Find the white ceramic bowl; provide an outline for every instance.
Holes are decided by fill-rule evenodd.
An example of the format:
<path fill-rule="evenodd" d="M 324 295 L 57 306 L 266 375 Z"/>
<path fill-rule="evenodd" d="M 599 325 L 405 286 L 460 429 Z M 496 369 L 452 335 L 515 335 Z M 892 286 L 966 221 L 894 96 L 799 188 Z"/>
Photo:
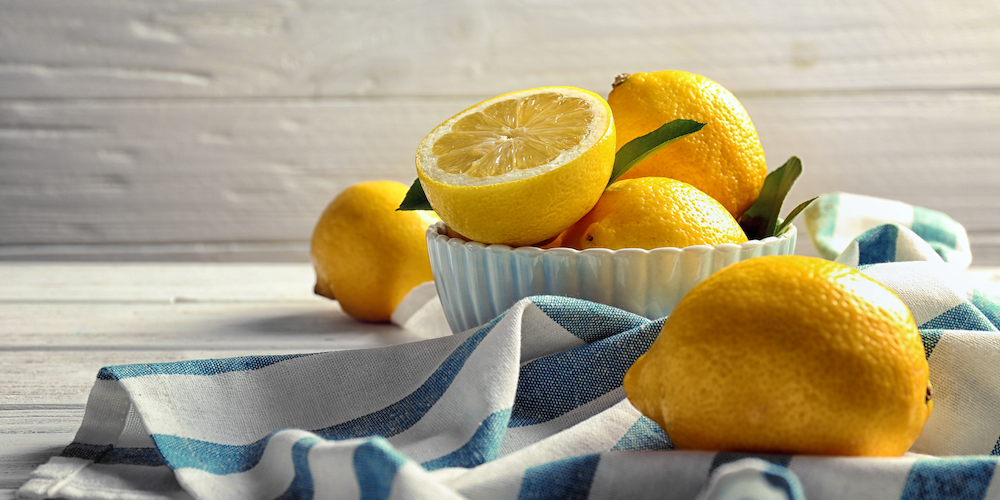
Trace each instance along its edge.
<path fill-rule="evenodd" d="M 793 224 L 780 236 L 738 244 L 699 245 L 682 248 L 666 247 L 652 250 L 634 249 L 611 250 L 595 248 L 581 251 L 567 248 L 512 247 L 504 245 L 490 245 L 449 237 L 443 221 L 428 227 L 427 241 L 432 271 L 442 305 L 452 331 L 457 333 L 483 324 L 493 319 L 520 299 L 535 295 L 555 295 L 579 298 L 620 308 L 651 319 L 665 317 L 691 288 L 726 265 L 753 257 L 795 253 L 796 230 Z"/>

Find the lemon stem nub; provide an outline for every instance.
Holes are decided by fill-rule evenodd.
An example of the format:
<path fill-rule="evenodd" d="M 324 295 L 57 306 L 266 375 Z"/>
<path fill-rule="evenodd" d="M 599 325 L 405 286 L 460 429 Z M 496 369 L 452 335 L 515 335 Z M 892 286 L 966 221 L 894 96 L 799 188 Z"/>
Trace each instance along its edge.
<path fill-rule="evenodd" d="M 614 81 L 612 84 L 612 89 L 613 89 L 625 82 L 630 75 L 627 73 L 623 73 L 617 76 L 616 76 Z"/>

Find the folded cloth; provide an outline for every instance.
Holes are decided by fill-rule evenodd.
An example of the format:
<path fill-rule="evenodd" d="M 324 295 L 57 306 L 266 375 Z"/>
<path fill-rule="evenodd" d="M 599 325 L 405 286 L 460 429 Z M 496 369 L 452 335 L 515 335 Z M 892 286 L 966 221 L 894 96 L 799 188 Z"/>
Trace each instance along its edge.
<path fill-rule="evenodd" d="M 503 499 L 624 498 L 689 499 L 762 498 L 951 498 L 976 499 L 997 496 L 1000 483 L 992 481 L 1000 450 L 1000 300 L 964 280 L 956 266 L 918 252 L 870 252 L 888 246 L 928 244 L 897 225 L 876 227 L 853 239 L 858 269 L 894 289 L 910 307 L 921 329 L 935 391 L 935 409 L 910 453 L 897 459 L 738 454 L 674 450 L 668 435 L 629 404 L 620 385 L 625 372 L 655 339 L 663 320 L 649 320 L 612 307 L 564 297 L 538 296 L 522 300 L 488 324 L 463 333 L 377 349 L 115 366 L 101 369 L 91 392 L 81 429 L 63 453 L 38 468 L 18 492 L 24 498 L 116 499 L 433 498 Z M 924 260 L 898 261 L 899 256 L 924 256 Z M 411 303 L 411 311 L 427 311 Z"/>
<path fill-rule="evenodd" d="M 876 227 L 884 225 L 882 232 L 904 231 L 916 235 L 921 245 L 907 245 L 915 239 L 909 238 L 901 240 L 899 245 L 866 248 L 860 264 L 895 261 L 936 260 L 935 254 L 944 261 L 963 269 L 969 266 L 972 258 L 967 233 L 960 223 L 943 213 L 925 208 L 914 206 L 897 201 L 839 192 L 821 195 L 803 212 L 808 232 L 819 255 L 828 259 L 835 259 L 845 251 L 851 253 L 837 260 L 857 266 L 861 258 L 858 247 L 868 244 L 865 240 L 857 241 L 857 237 Z"/>

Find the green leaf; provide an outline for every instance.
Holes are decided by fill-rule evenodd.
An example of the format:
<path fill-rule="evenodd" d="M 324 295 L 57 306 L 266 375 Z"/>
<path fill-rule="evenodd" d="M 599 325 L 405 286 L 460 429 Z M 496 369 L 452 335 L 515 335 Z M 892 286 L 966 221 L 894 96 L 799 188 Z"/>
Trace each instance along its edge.
<path fill-rule="evenodd" d="M 802 171 L 801 160 L 793 155 L 784 165 L 768 174 L 763 187 L 757 200 L 742 216 L 739 222 L 747 235 L 748 239 L 761 239 L 776 235 L 777 222 L 783 202 L 785 198 Z M 789 222 L 796 213 L 788 217 Z"/>
<path fill-rule="evenodd" d="M 818 198 L 817 196 L 802 203 L 795 207 L 776 229 L 774 234 L 777 236 L 782 234 L 785 230 L 792 222 L 797 215 L 801 212 L 810 204 Z"/>
<path fill-rule="evenodd" d="M 683 137 L 699 131 L 706 125 L 693 120 L 683 119 L 676 119 L 643 136 L 633 139 L 620 148 L 616 154 L 612 174 L 607 186 L 609 186 L 616 181 L 629 170 L 654 153 Z"/>
<path fill-rule="evenodd" d="M 397 210 L 401 211 L 422 210 L 433 210 L 428 200 L 420 182 L 419 178 L 416 178 L 407 192 L 403 200 Z"/>

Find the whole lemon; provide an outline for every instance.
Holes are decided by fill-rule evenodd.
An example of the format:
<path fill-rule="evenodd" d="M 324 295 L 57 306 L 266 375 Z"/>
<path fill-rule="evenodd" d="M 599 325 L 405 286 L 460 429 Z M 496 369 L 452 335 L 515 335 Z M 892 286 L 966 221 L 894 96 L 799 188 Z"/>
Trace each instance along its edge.
<path fill-rule="evenodd" d="M 692 245 L 715 245 L 725 243 L 741 243 L 747 241 L 747 236 L 731 214 L 717 201 L 689 184 L 673 179 L 661 177 L 645 177 L 634 179 L 620 180 L 609 186 L 591 211 L 556 239 L 558 245 L 582 250 L 588 248 L 608 248 L 614 250 L 629 248 L 685 247 Z"/>
<path fill-rule="evenodd" d="M 669 315 L 652 347 L 634 363 L 623 380 L 629 401 L 663 428 L 677 448 L 753 453 L 898 456 L 906 452 L 918 436 L 932 409 L 928 366 L 920 336 L 910 310 L 894 292 L 849 266 L 816 258 L 786 255 L 754 258 L 725 267 L 692 289 Z"/>
<path fill-rule="evenodd" d="M 471 240 L 487 244 L 529 245 L 550 240 L 583 216 L 597 201 L 610 179 L 614 161 L 616 136 L 610 108 L 603 98 L 589 91 L 571 87 L 544 87 L 501 95 L 473 106 L 441 124 L 423 139 L 416 153 L 417 174 L 429 203 L 450 228 Z"/>
<path fill-rule="evenodd" d="M 410 290 L 423 282 L 433 281 L 426 244 L 426 229 L 440 219 L 431 211 L 396 211 L 408 189 L 406 185 L 393 181 L 369 181 L 350 186 L 336 197 L 325 209 L 315 227 L 311 241 L 311 258 L 316 275 L 315 293 L 338 301 L 345 313 L 356 319 L 373 322 L 385 322 L 390 320 L 392 312 Z"/>
<path fill-rule="evenodd" d="M 707 124 L 699 132 L 683 138 L 652 155 L 626 173 L 623 178 L 654 176 L 670 177 L 689 183 L 721 202 L 737 220 L 756 200 L 763 186 L 767 171 L 764 153 L 755 128 L 748 114 L 736 97 L 721 85 L 705 77 L 681 71 L 646 72 L 620 76 L 608 97 L 617 130 L 619 148 L 636 137 L 642 136 L 675 119 L 691 119 Z"/>

